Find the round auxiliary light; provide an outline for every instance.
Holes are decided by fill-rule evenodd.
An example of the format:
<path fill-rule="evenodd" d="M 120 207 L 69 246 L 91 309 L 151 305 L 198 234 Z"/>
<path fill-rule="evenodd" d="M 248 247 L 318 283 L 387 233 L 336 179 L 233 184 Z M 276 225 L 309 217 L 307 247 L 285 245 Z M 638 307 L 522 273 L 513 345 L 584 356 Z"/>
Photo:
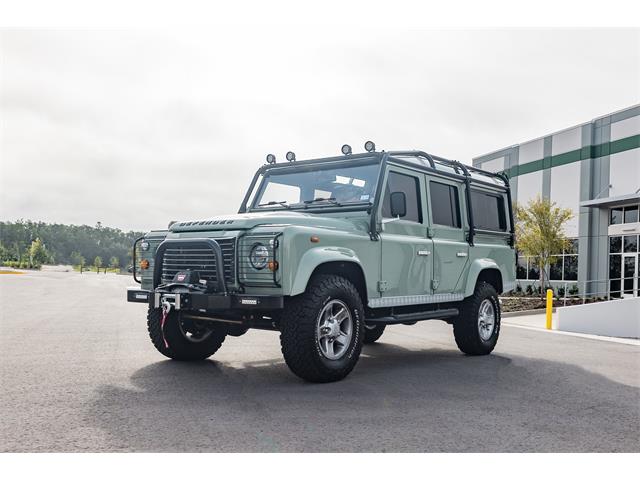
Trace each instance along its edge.
<path fill-rule="evenodd" d="M 371 141 L 366 141 L 364 145 L 365 150 L 368 152 L 375 152 L 375 143 Z"/>
<path fill-rule="evenodd" d="M 142 259 L 139 264 L 141 269 L 145 270 L 149 268 L 150 264 L 150 262 L 146 259 Z"/>
<path fill-rule="evenodd" d="M 269 250 L 264 244 L 258 243 L 253 246 L 249 256 L 249 260 L 253 268 L 260 270 L 264 269 L 267 265 L 269 261 Z"/>
<path fill-rule="evenodd" d="M 148 251 L 150 247 L 150 246 L 149 242 L 145 241 L 142 241 L 140 245 L 141 250 L 146 251 Z"/>
<path fill-rule="evenodd" d="M 275 164 L 276 162 L 276 158 L 274 154 L 269 154 L 266 156 L 266 160 L 267 164 Z"/>
<path fill-rule="evenodd" d="M 292 162 L 296 160 L 296 157 L 294 152 L 290 151 L 286 153 L 286 159 L 290 162 Z"/>
<path fill-rule="evenodd" d="M 352 149 L 350 145 L 346 144 L 341 147 L 341 152 L 345 155 L 349 155 L 352 153 Z"/>

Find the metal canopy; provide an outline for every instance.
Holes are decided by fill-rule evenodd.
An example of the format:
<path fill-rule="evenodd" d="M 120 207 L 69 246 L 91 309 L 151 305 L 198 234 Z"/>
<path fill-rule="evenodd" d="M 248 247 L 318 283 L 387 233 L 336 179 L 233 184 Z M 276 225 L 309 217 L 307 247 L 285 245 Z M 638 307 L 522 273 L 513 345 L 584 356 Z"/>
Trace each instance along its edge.
<path fill-rule="evenodd" d="M 636 193 L 611 197 L 607 197 L 599 199 L 589 200 L 580 202 L 580 207 L 599 208 L 607 208 L 617 206 L 621 206 L 632 205 L 640 203 L 640 192 L 636 192 Z"/>

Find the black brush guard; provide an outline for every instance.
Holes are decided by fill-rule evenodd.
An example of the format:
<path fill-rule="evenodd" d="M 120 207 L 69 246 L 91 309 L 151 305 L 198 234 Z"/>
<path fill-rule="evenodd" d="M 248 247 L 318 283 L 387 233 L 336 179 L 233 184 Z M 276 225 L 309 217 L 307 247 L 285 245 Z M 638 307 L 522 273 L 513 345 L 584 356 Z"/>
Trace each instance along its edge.
<path fill-rule="evenodd" d="M 148 303 L 151 308 L 160 308 L 163 298 L 170 300 L 176 310 L 192 310 L 201 312 L 246 309 L 272 310 L 283 308 L 283 295 L 253 295 L 229 293 L 225 280 L 222 250 L 218 242 L 214 239 L 202 238 L 200 239 L 171 239 L 163 241 L 157 248 L 155 255 L 153 278 L 153 289 L 149 291 L 136 288 L 127 289 L 127 298 L 128 302 Z M 210 249 L 215 257 L 216 285 L 213 293 L 206 293 L 190 290 L 187 284 L 174 283 L 161 284 L 164 253 L 169 247 L 178 248 Z"/>

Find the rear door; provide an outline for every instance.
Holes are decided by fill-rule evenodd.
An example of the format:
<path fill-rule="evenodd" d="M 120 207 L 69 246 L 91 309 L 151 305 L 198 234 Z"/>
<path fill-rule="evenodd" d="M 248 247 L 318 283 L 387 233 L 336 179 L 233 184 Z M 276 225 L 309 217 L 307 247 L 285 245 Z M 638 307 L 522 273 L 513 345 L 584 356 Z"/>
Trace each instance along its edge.
<path fill-rule="evenodd" d="M 382 245 L 381 256 L 381 280 L 378 285 L 382 298 L 378 300 L 379 306 L 388 306 L 423 303 L 425 298 L 416 296 L 430 294 L 433 242 L 427 238 L 427 223 L 424 174 L 397 166 L 389 165 L 381 209 L 382 231 L 380 235 Z M 403 192 L 406 197 L 406 216 L 399 218 L 391 218 L 390 197 L 391 192 Z"/>
<path fill-rule="evenodd" d="M 433 260 L 433 280 L 432 284 L 435 294 L 455 293 L 460 278 L 468 260 L 469 248 L 465 232 L 463 214 L 464 185 L 455 181 L 426 175 L 426 181 L 428 192 L 429 211 L 431 227 L 428 232 L 433 240 L 434 255 Z"/>

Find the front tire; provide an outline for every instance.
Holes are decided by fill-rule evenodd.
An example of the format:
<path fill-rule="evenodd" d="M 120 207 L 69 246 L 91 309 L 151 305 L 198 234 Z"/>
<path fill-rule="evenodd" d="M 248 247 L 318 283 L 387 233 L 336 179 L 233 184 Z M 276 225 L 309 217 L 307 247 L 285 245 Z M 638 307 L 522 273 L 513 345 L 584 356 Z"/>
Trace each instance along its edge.
<path fill-rule="evenodd" d="M 182 316 L 182 313 L 174 310 L 170 312 L 162 329 L 162 310 L 149 308 L 147 322 L 149 335 L 154 346 L 160 353 L 171 359 L 183 361 L 192 361 L 203 360 L 213 355 L 221 346 L 227 336 L 227 327 L 211 322 L 203 322 L 199 324 Z"/>
<path fill-rule="evenodd" d="M 463 353 L 470 355 L 486 355 L 492 352 L 499 338 L 501 313 L 497 292 L 493 286 L 485 282 L 480 282 L 476 287 L 473 295 L 465 299 L 462 304 L 462 310 L 459 316 L 453 321 L 453 328 L 455 340 L 458 347 Z"/>
<path fill-rule="evenodd" d="M 285 306 L 281 319 L 281 347 L 285 361 L 292 372 L 303 379 L 311 382 L 322 383 L 340 380 L 347 376 L 356 365 L 362 348 L 364 332 L 363 306 L 359 295 L 353 284 L 343 277 L 332 275 L 319 275 L 312 278 L 306 292 L 290 299 Z"/>

